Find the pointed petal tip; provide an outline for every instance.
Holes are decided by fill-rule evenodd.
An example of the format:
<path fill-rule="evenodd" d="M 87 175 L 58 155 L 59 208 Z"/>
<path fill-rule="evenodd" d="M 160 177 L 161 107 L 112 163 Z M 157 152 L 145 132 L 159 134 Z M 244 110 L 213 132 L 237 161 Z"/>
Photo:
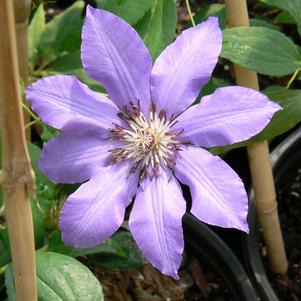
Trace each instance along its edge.
<path fill-rule="evenodd" d="M 247 223 L 244 228 L 244 229 L 241 230 L 247 234 L 249 234 L 249 226 Z"/>
<path fill-rule="evenodd" d="M 273 104 L 271 104 L 275 114 L 278 110 L 279 111 L 283 110 L 283 107 L 279 105 L 279 104 L 275 102 L 270 100 L 270 102 Z"/>
<path fill-rule="evenodd" d="M 249 234 L 249 226 L 247 220 L 247 218 L 243 218 L 243 219 L 238 222 L 240 223 L 236 223 L 232 225 L 233 228 L 241 231 L 247 233 L 245 234 Z"/>
<path fill-rule="evenodd" d="M 165 273 L 163 270 L 162 273 L 163 274 L 172 278 L 175 280 L 180 280 L 180 278 L 178 274 L 178 271 L 173 271 Z"/>
<path fill-rule="evenodd" d="M 206 21 L 203 22 L 211 23 L 216 26 L 220 27 L 219 25 L 219 21 L 218 17 L 214 16 L 209 16 Z"/>
<path fill-rule="evenodd" d="M 86 8 L 86 16 L 93 14 L 96 10 L 102 10 L 100 9 L 94 8 L 94 7 L 89 4 L 88 4 Z"/>
<path fill-rule="evenodd" d="M 222 31 L 219 24 L 219 20 L 218 17 L 213 16 L 209 16 L 204 22 L 200 23 L 196 26 L 195 25 L 195 29 L 197 29 L 204 26 L 205 27 L 206 27 L 208 31 L 213 31 L 217 34 L 218 38 L 220 41 L 220 49 L 222 46 Z"/>
<path fill-rule="evenodd" d="M 89 17 L 94 17 L 99 18 L 100 15 L 97 16 L 96 14 L 109 15 L 113 15 L 114 17 L 121 18 L 116 15 L 106 10 L 100 8 L 94 7 L 89 4 L 88 3 L 86 10 L 86 17 L 91 18 Z"/>

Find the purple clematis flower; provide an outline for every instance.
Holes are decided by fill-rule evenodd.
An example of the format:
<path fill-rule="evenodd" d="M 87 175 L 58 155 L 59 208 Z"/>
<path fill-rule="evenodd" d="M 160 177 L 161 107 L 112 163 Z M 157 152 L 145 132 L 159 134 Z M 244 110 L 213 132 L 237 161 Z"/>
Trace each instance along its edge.
<path fill-rule="evenodd" d="M 69 196 L 62 210 L 59 223 L 64 243 L 81 248 L 98 244 L 113 234 L 123 222 L 125 210 L 135 196 L 134 202 L 129 221 L 129 227 L 138 246 L 151 263 L 163 273 L 176 278 L 184 245 L 183 239 L 182 218 L 187 208 L 178 180 L 190 187 L 192 198 L 191 213 L 199 219 L 209 224 L 248 231 L 247 216 L 247 198 L 243 183 L 236 173 L 223 161 L 202 148 L 225 145 L 245 140 L 262 130 L 280 107 L 262 94 L 251 89 L 240 87 L 219 88 L 211 95 L 203 97 L 200 103 L 192 106 L 201 88 L 207 83 L 216 64 L 222 45 L 222 37 L 217 18 L 211 17 L 205 22 L 185 31 L 158 57 L 153 67 L 150 55 L 138 34 L 124 21 L 111 13 L 88 6 L 82 37 L 81 56 L 84 68 L 90 77 L 104 85 L 111 99 L 92 91 L 73 76 L 53 76 L 42 79 L 28 87 L 26 93 L 34 111 L 48 124 L 63 131 L 60 135 L 52 140 L 44 147 L 40 162 L 40 168 L 53 182 L 70 183 L 85 182 L 78 190 Z"/>

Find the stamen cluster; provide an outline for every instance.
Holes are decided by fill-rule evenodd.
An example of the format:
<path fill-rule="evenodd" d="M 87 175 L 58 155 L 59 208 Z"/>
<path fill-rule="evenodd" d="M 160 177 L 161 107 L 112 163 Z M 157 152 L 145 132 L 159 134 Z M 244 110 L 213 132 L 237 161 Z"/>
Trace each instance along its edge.
<path fill-rule="evenodd" d="M 140 106 L 132 103 L 129 109 L 127 106 L 122 107 L 118 115 L 126 124 L 128 128 L 115 124 L 115 128 L 110 129 L 112 135 L 111 138 L 120 140 L 125 142 L 124 146 L 111 150 L 113 158 L 113 163 L 117 163 L 126 160 L 132 160 L 133 164 L 130 172 L 135 172 L 139 167 L 140 171 L 140 178 L 141 180 L 147 177 L 157 176 L 160 166 L 165 170 L 168 168 L 173 169 L 175 165 L 176 153 L 180 148 L 179 144 L 176 138 L 178 134 L 171 131 L 172 126 L 177 123 L 170 118 L 167 118 L 166 110 L 161 110 L 158 114 L 153 103 L 148 117 L 147 119 L 141 111 Z"/>

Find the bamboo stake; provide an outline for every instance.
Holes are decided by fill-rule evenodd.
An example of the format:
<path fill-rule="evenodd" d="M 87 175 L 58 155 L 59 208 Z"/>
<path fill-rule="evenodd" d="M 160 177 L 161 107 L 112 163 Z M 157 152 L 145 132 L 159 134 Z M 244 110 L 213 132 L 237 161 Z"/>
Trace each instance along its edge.
<path fill-rule="evenodd" d="M 275 273 L 282 274 L 286 274 L 288 266 L 280 225 L 277 208 L 276 195 L 269 153 L 268 143 L 266 141 L 252 145 L 247 148 L 252 181 L 255 194 L 255 202 L 258 216 L 263 232 L 264 239 L 267 247 L 271 270 Z M 225 0 L 228 19 L 228 23 L 230 27 L 241 26 L 249 26 L 249 21 L 246 0 Z M 237 84 L 243 86 L 259 90 L 259 85 L 256 72 L 234 65 Z"/>
<path fill-rule="evenodd" d="M 19 67 L 19 72 L 20 76 L 26 87 L 29 82 L 29 77 L 28 54 L 28 21 L 30 12 L 31 4 L 31 0 L 14 0 L 14 9 L 15 23 L 17 42 L 18 59 Z M 23 111 L 24 119 L 24 123 L 27 124 L 30 122 L 30 116 L 24 109 Z M 26 136 L 27 140 L 30 140 L 30 127 L 26 129 Z"/>
<path fill-rule="evenodd" d="M 21 98 L 19 88 L 18 67 L 16 41 L 16 35 L 14 23 L 13 4 L 12 0 L 3 0 L 0 12 L 0 83 L 1 125 L 3 156 L 3 165 L 2 180 L 7 224 L 9 233 L 15 285 L 16 289 L 16 296 L 18 301 L 37 301 L 35 269 L 35 253 L 33 227 L 31 208 L 29 200 L 29 193 L 34 193 L 34 178 L 26 145 L 21 106 Z"/>

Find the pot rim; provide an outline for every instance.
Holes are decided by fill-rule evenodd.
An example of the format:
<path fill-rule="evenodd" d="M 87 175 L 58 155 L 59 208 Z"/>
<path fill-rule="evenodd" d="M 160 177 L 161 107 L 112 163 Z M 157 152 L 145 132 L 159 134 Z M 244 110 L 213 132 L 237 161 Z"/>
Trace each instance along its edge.
<path fill-rule="evenodd" d="M 225 283 L 235 301 L 253 301 L 260 300 L 256 291 L 244 269 L 239 261 L 232 251 L 224 241 L 207 226 L 190 214 L 185 214 L 183 221 L 183 223 L 185 234 L 185 240 L 188 246 L 198 253 L 199 253 L 202 258 L 206 260 L 213 269 L 213 270 L 219 274 Z"/>

